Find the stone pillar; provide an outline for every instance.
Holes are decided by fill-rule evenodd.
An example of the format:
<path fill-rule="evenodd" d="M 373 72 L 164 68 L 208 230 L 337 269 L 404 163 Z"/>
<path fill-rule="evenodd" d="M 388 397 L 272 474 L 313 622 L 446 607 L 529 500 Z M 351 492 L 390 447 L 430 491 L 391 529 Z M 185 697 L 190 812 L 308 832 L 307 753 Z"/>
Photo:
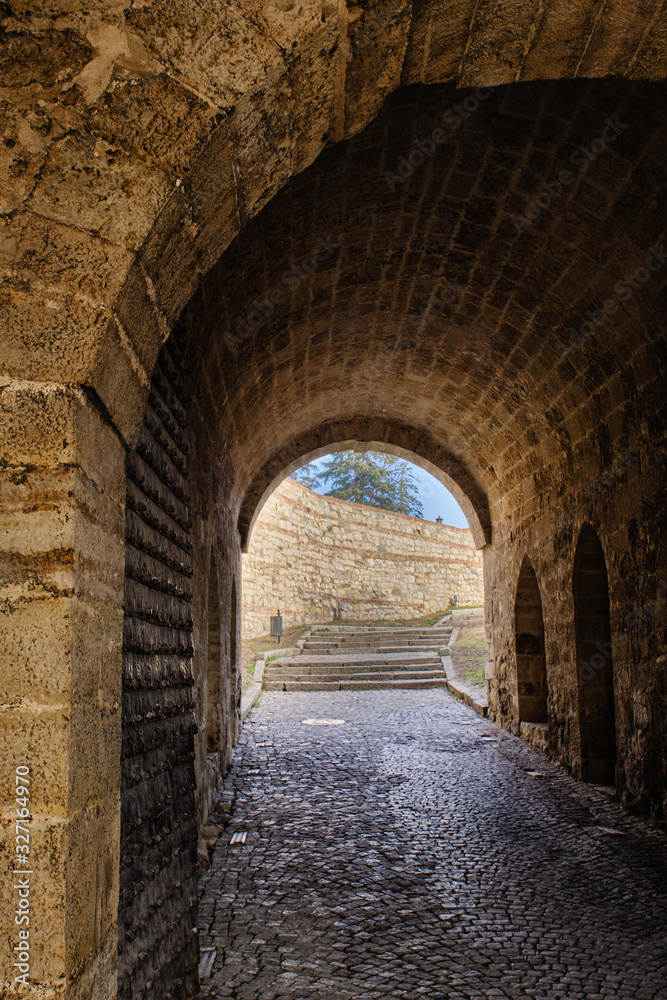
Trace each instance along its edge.
<path fill-rule="evenodd" d="M 54 383 L 6 381 L 0 390 L 0 437 L 3 442 L 1 484 L 3 589 L 2 712 L 2 814 L 4 853 L 1 905 L 0 993 L 12 997 L 15 971 L 8 944 L 19 938 L 14 920 L 17 894 L 7 873 L 13 867 L 15 806 L 13 790 L 17 765 L 30 768 L 30 996 L 76 1000 L 109 1000 L 116 995 L 116 970 L 120 803 L 121 670 L 123 563 L 124 446 L 103 412 L 80 390 Z"/>

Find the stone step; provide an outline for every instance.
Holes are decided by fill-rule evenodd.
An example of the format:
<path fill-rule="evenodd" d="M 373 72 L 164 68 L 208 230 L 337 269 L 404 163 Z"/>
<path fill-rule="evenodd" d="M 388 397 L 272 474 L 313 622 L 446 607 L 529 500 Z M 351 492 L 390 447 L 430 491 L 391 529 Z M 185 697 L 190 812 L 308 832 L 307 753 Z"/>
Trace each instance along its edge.
<path fill-rule="evenodd" d="M 285 676 L 289 674 L 301 674 L 305 675 L 320 674 L 334 674 L 338 676 L 347 676 L 357 674 L 361 672 L 368 673 L 396 672 L 426 670 L 443 670 L 441 659 L 435 659 L 425 661 L 400 663 L 355 663 L 340 665 L 323 663 L 304 665 L 296 661 L 291 661 L 287 666 L 266 666 L 264 676 Z"/>
<path fill-rule="evenodd" d="M 445 648 L 445 644 L 439 645 L 383 646 L 372 646 L 360 647 L 325 645 L 316 645 L 306 644 L 303 649 L 304 654 L 334 655 L 338 653 L 346 656 L 373 653 L 381 654 L 386 653 L 397 653 L 430 652 L 437 655 L 441 649 Z"/>
<path fill-rule="evenodd" d="M 369 690 L 386 688 L 401 689 L 436 688 L 446 688 L 447 684 L 446 679 L 442 676 L 438 678 L 430 678 L 413 680 L 379 681 L 364 681 L 360 680 L 346 681 L 341 681 L 340 690 Z"/>
<path fill-rule="evenodd" d="M 340 690 L 340 680 L 328 681 L 293 681 L 276 680 L 265 677 L 263 683 L 263 690 L 270 691 L 283 691 L 287 690 L 291 691 L 300 690 L 304 691 L 327 690 Z"/>
<path fill-rule="evenodd" d="M 325 636 L 309 637 L 304 640 L 304 645 L 344 645 L 362 646 L 383 644 L 392 645 L 412 645 L 437 644 L 448 640 L 448 636 L 435 636 L 411 637 L 384 635 L 379 635 L 372 638 L 350 638 L 344 639 L 334 636 Z"/>
<path fill-rule="evenodd" d="M 313 681 L 271 681 L 265 680 L 265 690 L 288 691 L 365 690 L 388 689 L 442 688 L 448 686 L 446 681 L 443 677 L 420 680 L 371 680 Z"/>
<path fill-rule="evenodd" d="M 377 635 L 405 636 L 407 638 L 425 637 L 431 635 L 445 635 L 452 630 L 452 626 L 447 624 L 446 628 L 413 629 L 407 628 L 402 629 L 394 628 L 352 629 L 315 629 L 307 634 L 312 636 L 333 635 L 338 639 L 371 639 Z"/>
<path fill-rule="evenodd" d="M 309 656 L 289 656 L 279 660 L 269 660 L 266 666 L 266 670 L 284 667 L 294 668 L 326 666 L 333 667 L 365 667 L 370 664 L 385 664 L 389 666 L 401 666 L 408 663 L 420 666 L 430 663 L 440 662 L 440 657 L 429 653 L 361 653 L 355 656 L 341 655 L 322 656 L 318 654 Z"/>
<path fill-rule="evenodd" d="M 332 640 L 346 642 L 361 642 L 374 641 L 379 638 L 385 638 L 391 640 L 410 641 L 436 639 L 445 637 L 451 634 L 452 628 L 438 631 L 418 633 L 382 631 L 363 633 L 356 633 L 314 632 L 308 634 L 307 641 L 318 640 Z"/>
<path fill-rule="evenodd" d="M 294 671 L 273 674 L 268 677 L 266 681 L 277 682 L 287 682 L 301 680 L 305 682 L 328 682 L 336 680 L 342 682 L 350 680 L 361 681 L 388 680 L 407 680 L 445 678 L 445 673 L 441 670 L 391 671 L 377 671 L 373 672 L 363 671 L 341 674 L 337 672 L 315 673 L 304 674 Z"/>

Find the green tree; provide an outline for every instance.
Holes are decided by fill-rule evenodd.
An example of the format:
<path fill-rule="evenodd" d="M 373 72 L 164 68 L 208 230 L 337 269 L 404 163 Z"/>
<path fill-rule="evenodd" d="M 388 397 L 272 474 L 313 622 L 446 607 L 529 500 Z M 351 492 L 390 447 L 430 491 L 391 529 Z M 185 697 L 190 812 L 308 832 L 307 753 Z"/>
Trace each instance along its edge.
<path fill-rule="evenodd" d="M 317 462 L 315 461 L 301 467 L 297 469 L 290 474 L 291 479 L 312 489 L 319 485 L 320 478 L 320 474 L 317 466 Z"/>
<path fill-rule="evenodd" d="M 396 459 L 391 469 L 391 473 L 395 494 L 395 506 L 390 509 L 416 517 L 423 517 L 423 505 L 419 497 L 419 486 L 410 463 L 401 459 Z"/>
<path fill-rule="evenodd" d="M 423 507 L 418 494 L 418 484 L 409 463 L 395 456 L 372 452 L 339 452 L 322 462 L 310 463 L 292 474 L 292 478 L 310 487 L 329 486 L 326 495 L 353 502 L 360 503 L 417 517 L 423 517 Z"/>

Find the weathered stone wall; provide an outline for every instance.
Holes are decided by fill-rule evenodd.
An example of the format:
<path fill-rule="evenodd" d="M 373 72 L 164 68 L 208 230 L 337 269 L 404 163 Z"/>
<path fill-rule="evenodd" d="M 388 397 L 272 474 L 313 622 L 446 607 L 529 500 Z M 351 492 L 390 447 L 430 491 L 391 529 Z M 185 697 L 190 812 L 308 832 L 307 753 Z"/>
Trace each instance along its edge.
<path fill-rule="evenodd" d="M 285 624 L 329 621 L 334 617 L 339 600 L 346 602 L 345 617 L 362 619 L 414 617 L 447 608 L 456 594 L 460 604 L 483 604 L 483 557 L 475 548 L 471 532 L 317 494 L 288 478 L 273 493 L 254 524 L 248 552 L 243 556 L 243 631 L 245 636 L 265 634 L 269 629 L 269 618 L 279 607 Z"/>
<path fill-rule="evenodd" d="M 118 916 L 118 999 L 130 1000 L 139 995 L 149 1000 L 192 1000 L 197 993 L 197 874 L 204 851 L 197 849 L 215 794 L 230 762 L 239 722 L 240 676 L 237 660 L 239 618 L 234 595 L 236 572 L 229 556 L 230 534 L 212 513 L 205 472 L 197 462 L 191 474 L 191 456 L 201 459 L 201 449 L 190 443 L 183 338 L 173 334 L 162 349 L 151 381 L 147 410 L 135 449 L 127 457 L 124 614 L 120 884 Z"/>

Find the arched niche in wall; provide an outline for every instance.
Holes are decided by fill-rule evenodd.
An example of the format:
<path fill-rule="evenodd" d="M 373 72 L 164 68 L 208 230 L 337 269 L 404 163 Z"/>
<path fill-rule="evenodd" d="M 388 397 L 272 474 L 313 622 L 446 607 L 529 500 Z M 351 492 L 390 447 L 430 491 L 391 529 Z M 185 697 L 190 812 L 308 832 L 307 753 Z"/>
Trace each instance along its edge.
<path fill-rule="evenodd" d="M 221 743 L 222 721 L 221 646 L 221 621 L 217 571 L 214 558 L 212 556 L 209 573 L 207 621 L 207 698 L 206 729 L 207 749 L 208 753 L 217 753 L 220 749 Z"/>
<path fill-rule="evenodd" d="M 528 556 L 524 556 L 519 573 L 514 611 L 519 720 L 534 723 L 546 723 L 548 718 L 547 710 L 548 690 L 542 605 L 536 573 Z"/>
<path fill-rule="evenodd" d="M 606 563 L 601 543 L 597 534 L 590 524 L 585 524 L 581 530 L 575 554 L 573 577 L 573 591 L 579 710 L 583 781 L 607 785 L 615 785 L 616 745 L 613 664 L 610 617 L 610 604 Z"/>
<path fill-rule="evenodd" d="M 238 736 L 237 729 L 237 720 L 236 703 L 240 698 L 240 687 L 238 680 L 240 673 L 240 666 L 238 662 L 238 646 L 237 639 L 239 626 L 238 615 L 238 605 L 236 576 L 232 579 L 229 633 L 230 674 L 229 683 L 229 717 L 231 721 L 230 728 L 230 737 L 228 745 L 228 764 L 231 765 L 233 749 L 236 745 Z"/>

